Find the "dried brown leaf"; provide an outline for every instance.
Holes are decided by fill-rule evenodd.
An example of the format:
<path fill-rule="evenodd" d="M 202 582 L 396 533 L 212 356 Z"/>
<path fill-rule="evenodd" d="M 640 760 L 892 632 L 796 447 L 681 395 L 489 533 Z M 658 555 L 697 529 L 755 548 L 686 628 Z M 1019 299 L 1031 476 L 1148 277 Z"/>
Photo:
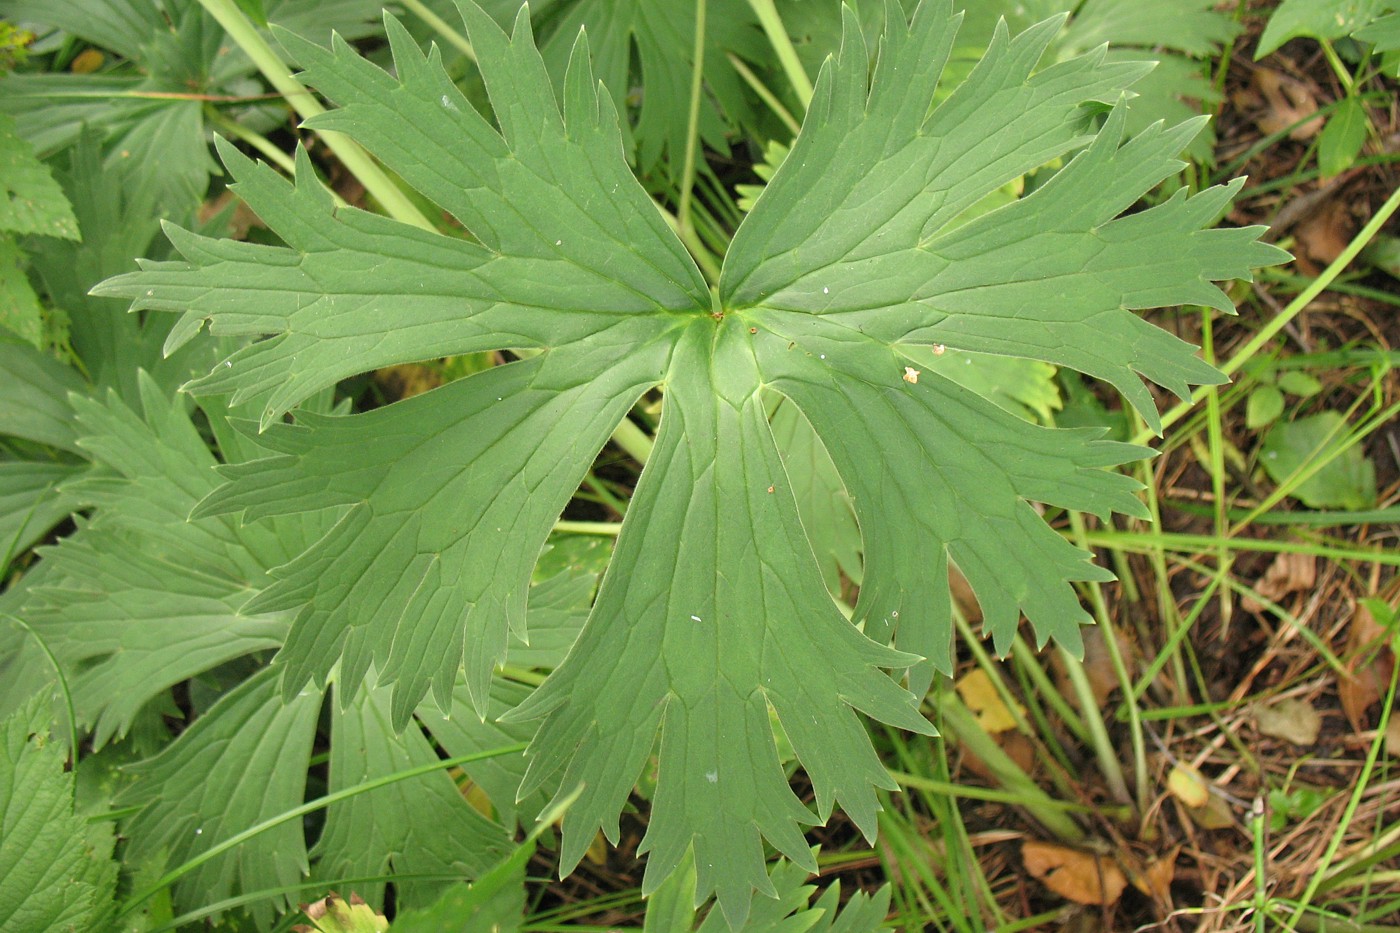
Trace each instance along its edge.
<path fill-rule="evenodd" d="M 1260 596 L 1276 603 L 1289 594 L 1310 589 L 1316 584 L 1316 561 L 1312 555 L 1285 552 L 1279 554 L 1253 588 Z M 1247 595 L 1240 604 L 1248 611 L 1257 612 L 1263 611 L 1263 605 Z"/>
<path fill-rule="evenodd" d="M 1128 883 L 1125 873 L 1113 859 L 1055 844 L 1031 840 L 1023 843 L 1021 853 L 1026 871 L 1053 892 L 1069 900 L 1088 905 L 1109 905 L 1117 902 Z"/>
<path fill-rule="evenodd" d="M 1345 660 L 1347 674 L 1339 679 L 1338 688 L 1339 701 L 1352 729 L 1357 732 L 1365 731 L 1367 710 L 1380 700 L 1388 685 L 1395 661 L 1393 653 L 1383 646 L 1385 632 L 1364 600 L 1357 603 L 1350 622 Z"/>
<path fill-rule="evenodd" d="M 1353 221 L 1347 204 L 1340 200 L 1332 200 L 1298 222 L 1294 228 L 1296 240 L 1304 255 L 1320 264 L 1331 264 L 1350 244 L 1353 226 Z"/>
<path fill-rule="evenodd" d="M 1289 137 L 1296 141 L 1305 141 L 1317 134 L 1325 122 L 1323 117 L 1308 119 L 1319 110 L 1316 98 L 1304 83 L 1273 70 L 1265 68 L 1257 68 L 1253 73 L 1253 83 L 1267 103 L 1267 108 L 1256 120 L 1257 126 L 1267 135 L 1289 130 Z"/>

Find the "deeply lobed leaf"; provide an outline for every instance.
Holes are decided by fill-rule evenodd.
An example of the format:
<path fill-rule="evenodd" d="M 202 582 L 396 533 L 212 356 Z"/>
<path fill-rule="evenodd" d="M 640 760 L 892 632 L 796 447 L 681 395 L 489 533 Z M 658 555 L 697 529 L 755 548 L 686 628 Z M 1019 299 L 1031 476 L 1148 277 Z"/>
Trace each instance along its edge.
<path fill-rule="evenodd" d="M 203 500 L 198 516 L 242 511 L 246 521 L 313 510 L 339 520 L 321 540 L 280 567 L 252 608 L 299 612 L 280 659 L 287 698 L 339 666 L 345 704 L 371 666 L 392 690 L 391 719 L 402 728 L 430 688 L 445 710 L 462 665 L 473 704 L 485 712 L 490 672 L 523 629 L 524 589 L 549 527 L 611 430 L 647 388 L 665 387 L 662 426 L 592 613 L 567 658 L 512 718 L 542 718 L 522 793 L 558 786 L 560 801 L 584 785 L 564 823 L 564 865 L 576 864 L 599 827 L 616 839 L 619 809 L 659 743 L 658 782 L 647 838 L 649 892 L 693 850 L 699 898 L 717 890 L 727 919 L 741 926 L 752 889 L 771 893 L 762 842 L 810 866 L 802 829 L 841 805 L 868 834 L 875 829 L 876 787 L 891 786 L 854 711 L 927 733 L 915 699 L 883 670 L 911 668 L 915 694 L 949 661 L 948 563 L 971 579 L 1000 648 L 1024 612 L 1042 635 L 1074 645 L 1083 615 L 1069 581 L 1108 577 L 1043 523 L 1030 503 L 1141 514 L 1132 483 L 1109 469 L 1144 452 L 1085 431 L 1057 431 L 1026 424 L 950 378 L 905 368 L 932 344 L 1066 365 L 1111 381 L 1152 421 L 1156 410 L 1139 374 L 1180 393 L 1220 377 L 1185 345 L 1131 312 L 1181 301 L 1230 307 L 1212 280 L 1247 275 L 1283 254 L 1256 242 L 1259 230 L 1208 231 L 1235 189 L 1222 187 L 1118 216 L 1179 166 L 1174 157 L 1199 126 L 1153 127 L 1124 142 L 1121 94 L 1145 69 L 1095 53 L 1039 68 L 1056 21 L 994 37 L 985 59 L 943 104 L 929 108 L 959 22 L 946 1 L 928 0 L 908 22 L 892 2 L 874 75 L 856 18 L 847 15 L 841 54 L 823 68 L 803 134 L 733 239 L 714 302 L 690 259 L 626 167 L 612 101 L 593 84 L 585 42 L 575 44 L 559 105 L 523 12 L 509 38 L 474 5 L 462 7 L 500 128 L 491 126 L 390 18 L 395 77 L 364 61 L 339 39 L 328 50 L 283 34 L 310 81 L 343 106 L 312 123 L 352 135 L 466 228 L 471 239 L 424 231 L 333 203 L 300 153 L 295 186 L 223 147 L 240 192 L 287 246 L 228 243 L 170 230 L 184 261 L 153 264 L 100 286 L 142 308 L 183 312 L 171 345 L 190 340 L 206 319 L 214 332 L 259 337 L 191 388 L 258 402 L 270 457 L 225 469 L 229 483 Z M 776 390 L 803 411 L 853 494 L 867 560 L 853 626 L 827 595 L 769 424 L 766 394 Z M 469 351 L 530 348 L 545 351 L 366 415 L 280 417 L 320 387 L 375 366 Z M 1069 161 L 1036 193 L 971 220 L 964 211 L 1010 180 L 1056 159 Z M 775 723 L 813 781 L 816 814 L 793 796 L 776 753 Z"/>

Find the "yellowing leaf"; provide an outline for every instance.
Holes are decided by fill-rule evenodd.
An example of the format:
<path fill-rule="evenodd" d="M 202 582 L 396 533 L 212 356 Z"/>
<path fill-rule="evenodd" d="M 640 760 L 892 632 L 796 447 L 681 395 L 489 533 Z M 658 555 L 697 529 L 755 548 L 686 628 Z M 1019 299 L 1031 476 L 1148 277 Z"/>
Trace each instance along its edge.
<path fill-rule="evenodd" d="M 1168 791 L 1189 807 L 1198 809 L 1203 807 L 1208 803 L 1210 796 L 1208 784 L 1195 768 L 1182 764 L 1174 766 L 1168 777 Z"/>
<path fill-rule="evenodd" d="M 1321 717 L 1315 708 L 1305 700 L 1294 698 L 1287 698 L 1272 704 L 1257 706 L 1254 711 L 1257 726 L 1261 734 L 1285 740 L 1299 746 L 1310 746 L 1316 743 L 1322 724 Z"/>
<path fill-rule="evenodd" d="M 332 894 L 311 904 L 302 906 L 302 913 L 310 920 L 310 924 L 298 924 L 291 928 L 298 933 L 386 933 L 389 929 L 389 921 L 384 915 L 376 912 L 357 895 L 352 894 L 348 903 L 337 894 Z"/>
<path fill-rule="evenodd" d="M 957 680 L 955 686 L 964 703 L 973 711 L 979 724 L 990 734 L 995 734 L 1016 728 L 1017 720 L 986 672 L 980 668 L 974 668 Z M 1024 708 L 1017 707 L 1024 714 Z"/>

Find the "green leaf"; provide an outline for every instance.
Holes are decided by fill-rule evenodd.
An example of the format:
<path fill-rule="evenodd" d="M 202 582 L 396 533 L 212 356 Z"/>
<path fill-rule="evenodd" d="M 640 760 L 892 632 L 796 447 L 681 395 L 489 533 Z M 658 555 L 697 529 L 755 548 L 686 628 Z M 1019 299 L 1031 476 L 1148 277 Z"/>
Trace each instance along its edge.
<path fill-rule="evenodd" d="M 22 553 L 47 533 L 50 528 L 77 509 L 77 501 L 70 495 L 59 490 L 61 484 L 76 477 L 84 468 L 80 465 L 50 462 L 22 461 L 0 461 L 0 567 L 6 555 L 12 558 Z"/>
<path fill-rule="evenodd" d="M 437 933 L 444 930 L 485 931 L 492 933 L 516 933 L 523 924 L 526 910 L 526 867 L 535 850 L 534 840 L 527 840 L 510 856 L 472 885 L 458 884 L 447 891 L 433 904 L 423 909 L 405 911 L 396 915 L 391 933 Z"/>
<path fill-rule="evenodd" d="M 807 883 L 810 875 L 806 869 L 780 859 L 770 869 L 770 879 L 778 894 L 776 899 L 755 897 L 748 920 L 737 933 L 864 933 L 883 928 L 890 901 L 890 886 L 885 884 L 873 896 L 857 889 L 842 908 L 840 881 L 830 884 L 815 903 L 809 906 L 809 899 L 817 887 Z M 724 933 L 729 929 L 719 911 L 711 911 L 696 933 Z M 688 925 L 662 928 L 667 930 L 688 929 Z"/>
<path fill-rule="evenodd" d="M 1062 404 L 1058 387 L 1055 380 L 1056 368 L 1038 361 L 959 350 L 950 350 L 942 346 L 902 345 L 899 352 L 922 371 L 930 370 L 992 401 L 1001 408 L 1025 420 L 1048 423 Z"/>
<path fill-rule="evenodd" d="M 1301 370 L 1288 370 L 1278 374 L 1275 381 L 1279 389 L 1290 394 L 1305 398 L 1310 398 L 1320 393 L 1323 389 L 1322 383 L 1316 378 L 1308 373 Z"/>
<path fill-rule="evenodd" d="M 509 838 L 501 827 L 487 820 L 468 804 L 447 772 L 439 771 L 421 777 L 399 781 L 331 805 L 313 857 L 320 855 L 314 875 L 331 885 L 336 878 L 358 878 L 396 874 L 455 874 L 476 878 L 509 852 Z M 390 724 L 388 690 L 362 690 L 332 716 L 329 793 L 437 760 L 434 749 L 418 726 L 413 724 L 397 737 Z M 445 893 L 452 882 L 395 881 L 396 903 L 401 907 L 425 905 Z M 372 904 L 383 903 L 384 882 L 355 884 L 355 891 Z"/>
<path fill-rule="evenodd" d="M 696 875 L 693 854 L 688 853 L 676 870 L 648 898 L 642 933 L 672 933 L 676 931 L 688 931 L 693 929 L 696 913 L 695 905 Z"/>
<path fill-rule="evenodd" d="M 64 770 L 65 750 L 49 736 L 48 703 L 38 695 L 0 722 L 0 926 L 9 933 L 48 933 L 103 929 L 111 908 L 117 872 L 111 857 L 114 841 L 110 823 L 90 824 L 74 813 L 73 776 Z"/>
<path fill-rule="evenodd" d="M 1351 443 L 1338 453 L 1338 446 L 1346 441 L 1346 421 L 1339 412 L 1328 411 L 1275 425 L 1263 439 L 1260 462 L 1274 483 L 1291 483 L 1288 493 L 1312 508 L 1362 509 L 1374 507 L 1377 497 L 1375 467 L 1358 443 Z M 1302 471 L 1311 470 L 1320 457 L 1327 461 L 1301 483 L 1292 483 L 1293 478 Z"/>
<path fill-rule="evenodd" d="M 260 616 L 246 610 L 249 593 L 266 583 L 265 566 L 287 559 L 283 546 L 266 527 L 240 528 L 229 520 L 187 521 L 191 507 L 218 484 L 212 456 L 183 408 L 162 397 L 149 378 L 142 378 L 144 418 L 109 393 L 104 402 L 73 395 L 81 446 L 104 468 L 63 488 L 76 501 L 99 507 L 95 516 L 44 554 L 50 571 L 27 606 L 27 615 L 59 657 L 75 671 L 69 676 L 80 718 L 93 727 L 96 747 L 127 731 L 141 707 L 173 685 L 234 658 L 280 646 L 287 630 L 286 617 Z"/>
<path fill-rule="evenodd" d="M 1374 20 L 1368 25 L 1354 33 L 1355 38 L 1373 44 L 1373 51 L 1384 56 L 1383 63 L 1386 72 L 1393 77 L 1400 76 L 1400 56 L 1395 55 L 1400 48 L 1400 12 L 1392 12 Z M 1393 3 L 1388 6 L 1394 10 Z"/>
<path fill-rule="evenodd" d="M 769 420 L 775 443 L 780 451 L 804 529 L 813 545 L 827 590 L 835 599 L 842 596 L 842 574 L 858 586 L 862 579 L 861 535 L 851 497 L 819 436 L 796 405 L 784 400 Z"/>
<path fill-rule="evenodd" d="M 635 108 L 636 163 L 644 174 L 655 169 L 663 156 L 668 154 L 678 170 L 685 147 L 695 44 L 696 0 L 670 0 L 664 4 L 643 0 L 579 0 L 559 17 L 541 48 L 542 57 L 561 91 L 576 37 L 586 27 L 596 76 L 608 88 L 618 113 L 626 114 Z M 760 63 L 771 55 L 747 0 L 707 0 L 703 82 L 699 129 L 702 143 L 719 153 L 728 154 L 727 129 L 752 123 L 755 118 L 740 77 L 726 59 L 730 53 Z M 632 108 L 627 100 L 635 84 L 640 86 L 640 103 Z"/>
<path fill-rule="evenodd" d="M 0 113 L 0 232 L 41 235 L 76 240 L 81 239 L 71 206 L 46 166 L 36 158 L 32 146 L 19 136 L 13 118 Z"/>
<path fill-rule="evenodd" d="M 0 371 L 7 375 L 0 383 L 0 433 L 76 453 L 81 452 L 76 443 L 76 432 L 67 395 L 71 392 L 83 392 L 86 388 L 83 380 L 76 371 L 35 348 L 0 339 Z"/>
<path fill-rule="evenodd" d="M 1365 142 L 1370 128 L 1364 102 L 1358 97 L 1346 97 L 1341 100 L 1324 127 L 1318 139 L 1318 163 L 1323 178 L 1330 178 L 1351 167 Z"/>
<path fill-rule="evenodd" d="M 43 309 L 28 279 L 25 269 L 27 263 L 24 253 L 10 236 L 0 233 L 0 327 L 37 349 L 44 349 L 45 318 Z M 5 336 L 0 330 L 0 339 Z"/>
<path fill-rule="evenodd" d="M 1246 426 L 1253 430 L 1272 424 L 1283 413 L 1285 406 L 1285 398 L 1278 388 L 1269 384 L 1261 384 L 1250 393 L 1246 406 Z"/>
<path fill-rule="evenodd" d="M 129 59 L 139 59 L 143 46 L 151 41 L 151 37 L 170 28 L 159 7 L 151 0 L 11 0 L 6 4 L 9 15 L 17 20 L 47 25 L 83 39 L 92 44 L 110 49 Z"/>
<path fill-rule="evenodd" d="M 486 719 L 481 719 L 473 711 L 472 699 L 461 679 L 454 687 L 452 711 L 446 715 L 425 705 L 418 710 L 418 719 L 439 745 L 451 756 L 465 756 L 527 741 L 532 737 L 534 729 L 528 725 L 500 722 L 501 717 L 526 699 L 531 692 L 530 688 L 498 678 L 493 681 Z M 466 764 L 462 769 L 469 781 L 484 792 L 492 804 L 495 820 L 503 825 L 528 827 L 549 803 L 549 797 L 557 788 L 549 785 L 547 793 L 523 794 L 520 790 L 527 763 L 523 756 L 495 756 Z"/>
<path fill-rule="evenodd" d="M 522 11 L 510 39 L 475 5 L 462 8 L 495 114 L 488 122 L 390 18 L 393 77 L 336 39 L 328 50 L 280 33 L 312 84 L 341 106 L 309 124 L 349 134 L 467 229 L 470 239 L 425 231 L 334 204 L 301 153 L 294 185 L 223 146 L 237 189 L 286 246 L 232 243 L 169 228 L 181 258 L 107 281 L 96 292 L 182 315 L 169 345 L 188 343 L 200 329 L 253 339 L 191 388 L 262 408 L 260 442 L 275 455 L 223 468 L 229 482 L 202 500 L 196 518 L 240 512 L 250 528 L 311 512 L 337 522 L 321 540 L 281 565 L 245 610 L 298 612 L 278 662 L 289 699 L 337 667 L 343 705 L 372 666 L 391 693 L 391 723 L 404 728 L 429 690 L 447 712 L 462 681 L 477 712 L 490 712 L 489 678 L 524 625 L 529 578 L 555 519 L 614 427 L 646 390 L 665 388 L 660 428 L 592 612 L 567 657 L 510 719 L 542 718 L 521 793 L 580 794 L 564 819 L 563 869 L 575 866 L 600 827 L 616 841 L 619 812 L 655 750 L 657 783 L 646 839 L 648 893 L 693 850 L 700 898 L 717 891 L 726 919 L 741 927 L 754 889 L 772 894 L 763 842 L 812 869 L 802 829 L 840 805 L 866 834 L 875 832 L 876 787 L 891 787 L 856 711 L 910 731 L 931 731 L 915 704 L 937 668 L 950 668 L 949 560 L 972 581 L 998 647 L 1006 649 L 1024 611 L 1040 636 L 1075 646 L 1084 614 L 1070 581 L 1109 578 L 1037 516 L 1033 501 L 1098 514 L 1144 514 L 1133 482 L 1110 469 L 1146 453 L 1090 430 L 1055 430 L 1027 423 L 936 371 L 907 380 L 908 349 L 932 345 L 1066 366 L 1112 381 L 1155 426 L 1156 409 L 1139 373 L 1181 395 L 1220 374 L 1132 311 L 1178 303 L 1232 307 L 1215 284 L 1285 257 L 1257 240 L 1261 229 L 1211 230 L 1238 183 L 1118 217 L 1170 174 L 1200 123 L 1146 129 L 1124 143 L 1123 92 L 1145 69 L 1094 53 L 1038 69 L 1057 21 L 994 37 L 985 59 L 944 103 L 929 109 L 958 22 L 947 2 L 932 0 L 908 24 L 892 4 L 875 73 L 854 15 L 847 15 L 841 54 L 823 68 L 802 134 L 734 237 L 715 295 L 627 167 L 613 100 L 599 91 L 580 37 L 557 96 Z M 864 581 L 853 626 L 827 595 L 767 413 L 774 390 L 803 411 L 853 496 L 864 540 Z M 373 367 L 468 352 L 542 350 L 364 415 L 283 414 L 318 390 Z M 967 221 L 965 210 L 1028 171 L 1069 160 L 1031 195 Z M 813 784 L 815 813 L 793 794 L 777 753 L 775 722 Z M 913 667 L 910 694 L 887 673 Z"/>
<path fill-rule="evenodd" d="M 1321 40 L 1336 39 L 1350 34 L 1371 22 L 1388 6 L 1389 0 L 1282 0 L 1270 16 L 1255 52 L 1256 61 L 1272 52 L 1293 38 L 1306 37 Z"/>
<path fill-rule="evenodd" d="M 137 782 L 118 798 L 117 805 L 143 807 L 123 825 L 123 834 L 130 839 L 126 858 L 136 862 L 164 854 L 170 866 L 178 865 L 241 831 L 302 804 L 305 797 L 306 767 L 322 702 L 320 694 L 308 692 L 285 704 L 278 695 L 275 672 L 263 671 L 228 694 L 160 754 L 131 768 Z M 177 899 L 200 904 L 214 903 L 239 891 L 289 887 L 303 880 L 309 869 L 302 827 L 294 821 L 277 826 L 194 868 L 176 884 Z M 274 899 L 256 902 L 252 910 L 261 928 L 269 927 Z"/>

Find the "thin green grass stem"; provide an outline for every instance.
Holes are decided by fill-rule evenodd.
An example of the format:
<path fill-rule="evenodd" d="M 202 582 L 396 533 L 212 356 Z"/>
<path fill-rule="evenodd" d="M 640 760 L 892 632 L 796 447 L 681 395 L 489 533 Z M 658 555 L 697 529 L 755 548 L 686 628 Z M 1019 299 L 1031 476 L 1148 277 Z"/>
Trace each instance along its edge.
<path fill-rule="evenodd" d="M 629 418 L 624 418 L 613 431 L 612 440 L 622 449 L 631 456 L 640 464 L 644 466 L 649 458 L 654 446 L 654 440 Z"/>
<path fill-rule="evenodd" d="M 733 69 L 760 99 L 789 130 L 794 137 L 800 132 L 800 124 L 778 98 L 748 66 L 741 58 L 731 52 L 726 55 Z"/>
<path fill-rule="evenodd" d="M 986 675 L 1015 724 L 1017 731 L 1028 736 L 1033 735 L 1033 731 L 1022 710 L 1018 701 L 1004 681 L 999 665 L 987 652 L 962 613 L 955 608 L 954 617 L 957 630 L 967 648 L 972 655 L 975 663 Z"/>
<path fill-rule="evenodd" d="M 249 19 L 232 0 L 198 0 L 201 4 L 254 63 L 272 86 L 303 119 L 324 113 L 325 109 L 313 94 L 297 80 Z M 392 218 L 430 231 L 435 229 L 429 221 L 358 143 L 340 133 L 326 131 L 319 134 L 326 144 Z"/>
<path fill-rule="evenodd" d="M 1165 549 L 1158 547 L 1148 549 L 1146 554 L 1158 584 L 1156 588 L 1159 613 L 1170 633 L 1168 643 L 1170 650 L 1164 649 L 1167 659 L 1171 663 L 1173 680 L 1178 700 L 1190 695 L 1185 665 L 1178 647 L 1190 630 L 1190 624 L 1184 624 L 1171 590 Z M 1143 485 L 1152 528 L 1159 529 L 1163 527 L 1158 485 L 1150 464 L 1144 461 L 1139 463 L 1139 479 Z M 1204 606 L 1198 606 L 1190 615 L 1192 624 Z M 1149 645 L 1152 641 L 1144 636 L 1143 643 Z M 1112 552 L 1117 554 L 1124 553 L 1116 548 Z M 1140 694 L 1134 693 L 1135 698 L 1140 698 Z"/>
<path fill-rule="evenodd" d="M 1232 536 L 1227 513 L 1226 475 L 1220 394 L 1216 386 L 1208 386 L 1206 393 L 1206 427 L 1212 497 L 1212 521 L 1214 534 L 1222 539 Z M 1213 310 L 1205 307 L 1202 311 L 1202 353 L 1207 362 L 1215 364 L 1213 332 Z M 1221 589 L 1219 603 L 1222 637 L 1228 632 L 1233 612 L 1233 601 L 1225 591 Z M 1217 569 L 1221 575 L 1229 574 L 1232 565 L 1232 557 L 1227 547 L 1223 545 L 1216 550 Z"/>
<path fill-rule="evenodd" d="M 1163 532 L 1087 531 L 1084 542 L 1095 547 L 1118 548 L 1148 554 L 1154 548 L 1159 547 L 1167 551 L 1201 554 L 1216 551 L 1223 540 L 1214 536 Z M 1376 563 L 1387 566 L 1400 566 L 1400 552 L 1379 547 L 1372 549 L 1339 546 L 1333 547 L 1305 541 L 1279 541 L 1256 539 L 1229 538 L 1224 540 L 1233 551 L 1265 553 L 1309 553 L 1321 558 L 1338 561 L 1351 560 Z"/>
<path fill-rule="evenodd" d="M 939 780 L 899 771 L 889 771 L 891 777 L 903 788 L 923 791 L 952 798 L 978 800 L 1014 806 L 1022 806 L 1026 803 L 1019 793 L 1013 791 L 978 787 L 951 781 Z M 1047 796 L 1043 805 L 1061 812 L 1071 812 L 1091 814 L 1104 814 L 1105 807 L 1058 800 Z M 1116 816 L 1130 815 L 1127 807 L 1108 809 Z"/>
<path fill-rule="evenodd" d="M 286 895 L 308 892 L 325 892 L 357 885 L 406 882 L 453 882 L 462 880 L 461 874 L 434 874 L 395 873 L 382 875 L 350 877 L 316 880 L 273 888 L 267 888 L 230 897 L 178 916 L 160 926 L 148 929 L 143 933 L 167 933 L 211 916 L 261 901 Z"/>
<path fill-rule="evenodd" d="M 1253 863 L 1253 903 L 1254 907 L 1253 920 L 1256 933 L 1266 933 L 1265 921 L 1267 916 L 1268 895 L 1267 856 L 1267 828 L 1262 798 L 1255 797 L 1248 822 L 1251 832 Z"/>

